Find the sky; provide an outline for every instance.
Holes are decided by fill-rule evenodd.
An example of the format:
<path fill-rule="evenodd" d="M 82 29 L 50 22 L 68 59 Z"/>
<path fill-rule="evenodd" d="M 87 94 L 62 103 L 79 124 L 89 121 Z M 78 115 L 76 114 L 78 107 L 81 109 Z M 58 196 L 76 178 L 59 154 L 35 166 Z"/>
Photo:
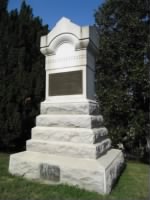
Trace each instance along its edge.
<path fill-rule="evenodd" d="M 87 25 L 91 25 L 95 23 L 94 20 L 94 11 L 106 0 L 26 0 L 27 3 L 32 7 L 34 16 L 40 16 L 44 24 L 48 24 L 50 29 L 54 27 L 58 20 L 63 16 L 68 18 L 73 22 L 81 26 Z M 9 11 L 16 8 L 19 9 L 21 4 L 22 0 L 9 0 L 8 9 Z"/>

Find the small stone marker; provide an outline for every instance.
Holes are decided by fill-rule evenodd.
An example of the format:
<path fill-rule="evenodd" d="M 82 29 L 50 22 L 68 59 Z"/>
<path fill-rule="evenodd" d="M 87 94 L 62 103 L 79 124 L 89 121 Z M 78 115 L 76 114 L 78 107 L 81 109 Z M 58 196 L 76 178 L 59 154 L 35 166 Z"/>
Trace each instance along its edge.
<path fill-rule="evenodd" d="M 27 141 L 27 151 L 21 152 L 10 156 L 9 171 L 11 174 L 23 176 L 31 179 L 42 180 L 50 183 L 63 183 L 71 185 L 77 185 L 78 187 L 104 194 L 109 193 L 115 180 L 117 179 L 124 162 L 124 158 L 122 152 L 116 149 L 111 149 L 111 141 L 108 137 L 108 131 L 103 125 L 103 118 L 99 113 L 98 104 L 95 99 L 95 59 L 98 51 L 99 37 L 95 27 L 91 27 L 87 26 L 81 27 L 73 23 L 69 19 L 62 17 L 48 35 L 41 37 L 41 53 L 45 55 L 46 85 L 46 92 L 45 101 L 41 103 L 41 114 L 36 119 L 36 126 L 32 130 L 32 139 Z"/>
<path fill-rule="evenodd" d="M 51 181 L 56 181 L 56 182 L 60 180 L 60 171 L 59 167 L 52 165 L 48 165 L 50 164 L 42 163 L 44 164 L 40 164 L 40 178 L 43 179 Z"/>

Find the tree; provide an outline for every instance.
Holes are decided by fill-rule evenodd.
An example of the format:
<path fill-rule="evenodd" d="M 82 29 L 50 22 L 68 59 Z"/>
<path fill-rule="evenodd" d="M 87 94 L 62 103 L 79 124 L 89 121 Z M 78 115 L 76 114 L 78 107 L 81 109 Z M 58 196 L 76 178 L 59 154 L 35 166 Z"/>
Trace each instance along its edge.
<path fill-rule="evenodd" d="M 43 26 L 40 18 L 33 16 L 31 7 L 23 1 L 19 12 L 16 10 L 12 10 L 9 14 L 5 6 L 1 6 L 5 12 L 6 17 L 5 24 L 0 23 L 0 25 L 4 28 L 0 30 L 1 39 L 0 52 L 1 57 L 0 62 L 0 82 L 1 80 L 0 89 L 0 125 L 1 129 L 0 134 L 1 149 L 6 150 L 17 150 L 21 149 L 25 147 L 25 141 L 30 138 L 31 129 L 34 125 L 35 120 L 35 116 L 39 113 L 39 105 L 43 98 L 44 99 L 45 72 L 44 65 L 44 58 L 40 52 L 40 39 L 41 35 L 47 34 L 48 30 L 48 26 Z"/>
<path fill-rule="evenodd" d="M 97 62 L 97 70 L 96 74 L 97 78 L 97 92 L 102 114 L 104 115 L 106 125 L 109 129 L 114 147 L 121 143 L 124 145 L 126 152 L 140 157 L 144 157 L 147 151 L 146 146 L 149 122 L 148 123 L 149 107 L 149 91 L 150 87 L 149 78 L 149 67 L 150 58 L 148 52 L 148 40 L 150 40 L 149 34 L 150 14 L 150 0 L 108 0 L 100 7 L 99 7 L 95 13 L 96 24 L 100 34 L 100 43 L 99 56 Z"/>
<path fill-rule="evenodd" d="M 0 1 L 0 114 L 0 127 L 3 127 L 3 132 L 5 129 L 5 127 L 3 123 L 5 119 L 5 114 L 3 114 L 5 109 L 4 107 L 5 104 L 3 96 L 4 96 L 5 92 L 5 84 L 6 86 L 5 79 L 5 74 L 6 72 L 5 67 L 7 63 L 7 29 L 6 24 L 8 24 L 8 20 L 7 5 L 8 1 L 7 0 L 4 0 Z M 2 145 L 2 135 L 0 138 L 0 142 Z"/>

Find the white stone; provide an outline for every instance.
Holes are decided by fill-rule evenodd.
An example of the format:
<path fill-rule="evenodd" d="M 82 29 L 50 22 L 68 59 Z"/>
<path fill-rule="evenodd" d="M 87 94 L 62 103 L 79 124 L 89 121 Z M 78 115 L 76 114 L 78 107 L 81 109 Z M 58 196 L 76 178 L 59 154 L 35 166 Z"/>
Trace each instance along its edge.
<path fill-rule="evenodd" d="M 27 150 L 29 151 L 46 153 L 47 154 L 52 154 L 57 155 L 74 157 L 83 158 L 94 159 L 98 158 L 108 150 L 111 146 L 111 140 L 107 138 L 99 143 L 93 144 L 72 143 L 70 142 L 52 141 L 34 140 L 32 139 L 27 141 Z"/>
<path fill-rule="evenodd" d="M 93 144 L 102 141 L 105 137 L 105 140 L 108 134 L 108 130 L 104 127 L 92 129 L 82 128 L 73 128 L 55 127 L 43 127 L 37 126 L 32 129 L 32 139 L 38 140 L 55 141 L 69 142 L 76 143 L 82 143 Z"/>
<path fill-rule="evenodd" d="M 90 99 L 95 100 L 95 87 L 94 83 L 95 65 L 95 54 L 98 50 L 98 44 L 99 46 L 98 38 L 99 40 L 99 35 L 95 27 L 93 26 L 90 27 L 88 26 L 81 27 L 73 23 L 66 18 L 62 18 L 51 31 L 48 35 L 41 37 L 41 53 L 45 55 L 46 59 L 46 67 L 45 65 L 46 73 L 46 100 L 55 102 L 55 96 L 49 96 L 49 75 L 55 73 L 60 73 L 64 72 L 71 71 L 81 70 L 83 75 L 82 79 L 83 79 L 82 83 L 83 87 L 83 93 L 79 95 L 68 95 L 63 98 L 68 99 L 74 100 L 75 98 L 84 100 L 85 99 Z M 62 96 L 56 96 L 58 100 L 63 101 Z"/>
<path fill-rule="evenodd" d="M 102 126 L 103 122 L 103 117 L 100 115 L 92 116 L 94 115 L 60 115 L 56 114 L 58 115 L 41 115 L 37 116 L 36 121 L 36 125 L 39 126 L 43 126 L 60 127 L 81 128 L 96 128 Z"/>
<path fill-rule="evenodd" d="M 65 102 L 51 103 L 48 101 L 46 101 L 41 103 L 41 114 L 89 114 L 87 115 L 99 114 L 99 107 L 98 103 L 94 101 L 95 102 Z"/>
<path fill-rule="evenodd" d="M 59 20 L 55 27 L 48 33 L 50 34 L 41 37 L 41 42 L 40 46 L 41 48 L 41 52 L 45 55 L 52 55 L 56 54 L 57 51 L 59 46 L 62 44 L 66 43 L 71 45 L 71 44 L 76 48 L 74 49 L 80 51 L 78 50 L 85 49 L 89 44 L 89 40 L 90 38 L 92 42 L 91 46 L 93 49 L 98 47 L 99 41 L 98 42 L 99 38 L 98 32 L 97 32 L 95 27 L 91 26 L 90 27 L 88 26 L 81 27 L 75 24 L 68 19 L 64 17 L 63 18 Z M 67 55 L 64 51 L 63 53 L 65 57 Z"/>
<path fill-rule="evenodd" d="M 45 164 L 50 166 L 54 166 L 60 169 L 60 177 L 59 181 L 55 181 L 55 184 L 63 184 L 61 183 L 72 185 L 79 186 L 77 187 L 104 194 L 108 194 L 111 191 L 112 185 L 118 176 L 123 165 L 124 159 L 121 151 L 113 149 L 110 150 L 104 155 L 97 160 L 93 159 L 82 159 L 70 157 L 62 156 L 58 156 L 45 154 L 34 152 L 28 152 L 28 151 L 15 154 L 11 155 L 10 157 L 9 172 L 14 175 L 18 175 L 27 178 L 44 182 L 49 184 L 54 183 L 51 178 L 44 180 L 40 175 L 40 168 L 41 164 Z"/>

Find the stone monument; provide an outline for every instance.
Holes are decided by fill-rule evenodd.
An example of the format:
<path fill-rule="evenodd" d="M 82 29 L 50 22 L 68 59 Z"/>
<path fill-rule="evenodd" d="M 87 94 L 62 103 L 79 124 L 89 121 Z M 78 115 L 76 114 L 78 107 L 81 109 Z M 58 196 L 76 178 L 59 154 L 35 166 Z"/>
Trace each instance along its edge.
<path fill-rule="evenodd" d="M 113 184 L 119 174 L 124 162 L 124 158 L 122 152 L 116 149 L 111 149 L 111 141 L 108 137 L 108 131 L 103 125 L 103 118 L 99 113 L 98 103 L 95 100 L 95 88 L 94 84 L 95 74 L 95 56 L 98 50 L 99 38 L 95 27 L 91 27 L 87 26 L 81 27 L 73 23 L 68 19 L 63 17 L 56 25 L 48 35 L 41 37 L 41 53 L 45 55 L 46 83 L 46 96 L 45 101 L 41 103 L 41 114 L 36 119 L 36 126 L 32 130 L 32 138 L 27 141 L 26 151 L 14 154 L 10 156 L 9 171 L 12 174 L 22 176 L 27 178 L 41 181 L 52 184 L 59 184 L 63 183 L 71 185 L 76 185 L 81 188 L 100 193 L 105 194 L 110 192 Z"/>

